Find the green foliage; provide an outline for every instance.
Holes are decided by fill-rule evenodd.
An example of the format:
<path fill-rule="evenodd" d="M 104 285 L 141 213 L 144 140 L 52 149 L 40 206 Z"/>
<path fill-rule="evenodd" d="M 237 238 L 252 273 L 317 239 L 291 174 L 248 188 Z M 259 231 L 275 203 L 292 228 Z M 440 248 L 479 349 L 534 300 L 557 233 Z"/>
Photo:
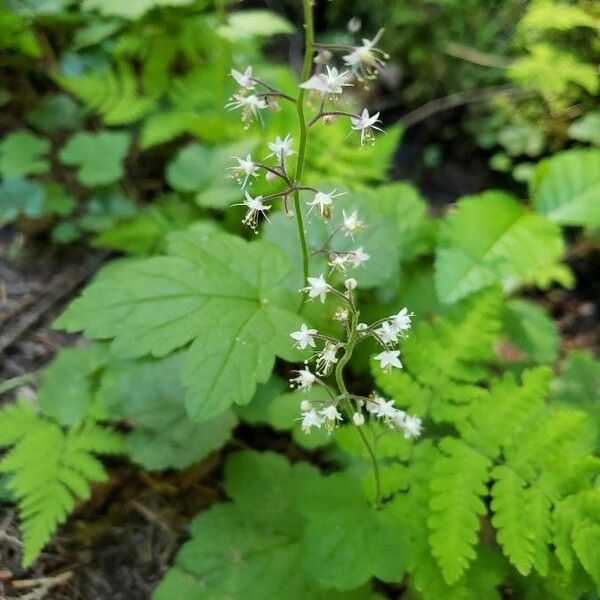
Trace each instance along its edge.
<path fill-rule="evenodd" d="M 5 177 L 20 177 L 25 175 L 45 173 L 49 167 L 47 160 L 42 156 L 48 153 L 51 144 L 48 140 L 35 135 L 28 131 L 24 130 L 14 132 L 6 136 L 0 143 L 0 173 Z"/>
<path fill-rule="evenodd" d="M 218 29 L 219 34 L 225 38 L 232 41 L 251 36 L 271 36 L 277 34 L 289 34 L 293 32 L 293 28 L 291 23 L 275 13 L 267 10 L 245 10 L 243 11 L 234 11 L 227 14 L 225 21 Z"/>
<path fill-rule="evenodd" d="M 526 354 L 528 359 L 537 363 L 554 363 L 558 357 L 559 336 L 555 324 L 542 306 L 526 300 L 512 299 L 506 303 L 506 309 L 503 316 L 503 329 L 508 334 L 510 341 Z"/>
<path fill-rule="evenodd" d="M 255 149 L 256 144 L 251 141 L 242 141 L 232 144 L 223 145 L 212 149 L 197 143 L 190 144 L 182 148 L 168 166 L 166 172 L 166 180 L 175 190 L 185 192 L 194 192 L 196 202 L 201 206 L 212 208 L 225 209 L 229 208 L 234 201 L 239 201 L 241 194 L 238 184 L 224 175 L 233 163 L 232 157 L 239 157 L 243 159 Z"/>
<path fill-rule="evenodd" d="M 136 19 L 141 17 L 147 12 L 157 7 L 170 7 L 185 6 L 191 4 L 194 0 L 129 0 L 125 3 L 118 0 L 83 0 L 82 9 L 92 11 L 96 10 L 105 16 L 112 16 L 121 17 L 127 19 Z"/>
<path fill-rule="evenodd" d="M 171 468 L 182 469 L 200 460 L 225 443 L 237 421 L 230 411 L 226 411 L 207 421 L 197 424 L 188 420 L 183 401 L 185 391 L 181 384 L 179 375 L 183 356 L 179 353 L 158 361 L 118 361 L 112 364 L 102 374 L 98 388 L 98 401 L 113 421 L 125 421 L 134 429 L 124 437 L 124 450 L 131 459 L 150 471 Z"/>
<path fill-rule="evenodd" d="M 94 454 L 119 454 L 122 450 L 121 436 L 111 430 L 92 423 L 86 423 L 65 432 L 52 421 L 37 415 L 28 403 L 23 400 L 17 404 L 4 407 L 0 413 L 0 445 L 11 447 L 0 461 L 0 473 L 9 474 L 7 486 L 17 499 L 21 520 L 21 531 L 24 545 L 23 564 L 29 566 L 45 545 L 58 525 L 63 522 L 75 505 L 76 499 L 87 499 L 90 495 L 90 482 L 106 481 L 106 472 Z"/>
<path fill-rule="evenodd" d="M 53 133 L 59 131 L 79 129 L 82 125 L 82 119 L 81 110 L 77 103 L 69 96 L 64 94 L 55 94 L 45 99 L 37 106 L 27 113 L 26 117 L 28 124 L 45 133 Z"/>
<path fill-rule="evenodd" d="M 435 462 L 431 484 L 433 494 L 429 503 L 431 513 L 427 522 L 431 532 L 429 538 L 432 554 L 438 561 L 444 578 L 449 585 L 458 581 L 476 555 L 473 547 L 477 542 L 477 534 L 479 527 L 479 517 L 487 512 L 482 498 L 487 494 L 486 485 L 490 461 L 461 441 L 447 436 L 440 442 L 439 447 L 444 455 Z"/>
<path fill-rule="evenodd" d="M 442 227 L 440 244 L 436 251 L 436 287 L 440 298 L 443 302 L 452 303 L 480 289 L 493 285 L 500 285 L 508 291 L 532 282 L 545 289 L 556 279 L 564 285 L 570 285 L 571 277 L 565 266 L 558 264 L 564 248 L 559 229 L 542 216 L 527 212 L 513 196 L 499 191 L 489 191 L 478 195 L 463 198 L 458 202 L 456 210 L 447 217 Z"/>
<path fill-rule="evenodd" d="M 272 371 L 275 355 L 293 360 L 295 352 L 290 349 L 289 334 L 298 324 L 298 317 L 290 311 L 290 300 L 280 285 L 289 268 L 274 247 L 262 242 L 247 243 L 233 236 L 192 230 L 170 236 L 168 255 L 113 265 L 99 274 L 96 280 L 57 322 L 57 326 L 73 331 L 84 330 L 87 337 L 94 339 L 113 339 L 112 350 L 121 357 L 163 356 L 191 343 L 187 352 L 182 377 L 187 390 L 186 405 L 191 418 L 200 421 L 215 416 L 234 403 L 245 404 L 252 398 L 257 383 L 266 382 Z"/>
<path fill-rule="evenodd" d="M 83 185 L 90 187 L 112 183 L 118 180 L 123 172 L 122 160 L 126 157 L 130 142 L 130 137 L 128 133 L 120 131 L 104 131 L 97 133 L 85 133 L 81 132 L 74 134 L 60 151 L 60 159 L 64 164 L 78 167 L 77 177 Z"/>
<path fill-rule="evenodd" d="M 322 477 L 315 468 L 301 462 L 292 466 L 282 457 L 272 453 L 241 452 L 230 456 L 225 469 L 225 489 L 232 502 L 217 506 L 197 516 L 191 527 L 192 539 L 184 545 L 176 557 L 175 564 L 154 593 L 155 600 L 170 598 L 239 598 L 264 599 L 279 596 L 296 599 L 334 600 L 338 598 L 367 599 L 372 597 L 368 587 L 361 587 L 374 571 L 385 579 L 402 577 L 403 534 L 399 524 L 390 523 L 387 511 L 375 512 L 368 508 L 351 479 L 344 476 Z M 343 594 L 318 587 L 319 581 L 327 586 L 345 590 Z M 377 537 L 372 535 L 373 530 L 381 532 Z"/>
<path fill-rule="evenodd" d="M 139 94 L 133 68 L 128 64 L 123 62 L 118 64 L 116 70 L 106 69 L 84 73 L 77 76 L 56 75 L 55 79 L 59 85 L 82 101 L 86 107 L 102 116 L 104 123 L 111 126 L 128 124 L 137 121 L 148 113 L 154 106 L 155 102 L 153 98 Z"/>
<path fill-rule="evenodd" d="M 538 164 L 531 182 L 531 197 L 536 210 L 553 221 L 563 225 L 577 225 L 597 228 L 600 224 L 600 203 L 598 199 L 600 192 L 600 150 L 574 150 L 560 153 Z"/>

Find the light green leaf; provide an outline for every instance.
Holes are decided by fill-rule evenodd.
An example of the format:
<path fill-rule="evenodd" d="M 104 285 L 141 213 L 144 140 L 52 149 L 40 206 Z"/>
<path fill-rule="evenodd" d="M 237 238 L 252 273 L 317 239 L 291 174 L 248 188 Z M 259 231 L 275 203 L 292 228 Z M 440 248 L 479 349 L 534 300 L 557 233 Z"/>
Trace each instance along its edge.
<path fill-rule="evenodd" d="M 82 8 L 87 11 L 97 11 L 104 16 L 109 16 L 122 17 L 126 19 L 133 20 L 140 18 L 147 12 L 156 7 L 166 6 L 169 7 L 186 6 L 192 4 L 193 0 L 128 0 L 124 2 L 121 0 L 83 0 Z"/>
<path fill-rule="evenodd" d="M 442 238 L 436 254 L 436 287 L 440 298 L 443 302 L 452 303 L 482 288 L 500 284 L 508 291 L 513 290 L 522 285 L 534 283 L 545 288 L 556 277 L 565 276 L 566 268 L 558 263 L 565 247 L 558 227 L 539 215 L 528 213 L 512 195 L 498 191 L 489 191 L 473 196 L 465 197 L 458 202 L 456 210 L 447 217 L 442 230 Z"/>
<path fill-rule="evenodd" d="M 28 131 L 24 130 L 11 133 L 4 138 L 0 143 L 0 173 L 5 177 L 18 177 L 30 174 L 41 174 L 47 172 L 49 166 L 48 161 L 42 156 L 48 153 L 50 146 L 49 140 L 40 137 Z"/>
<path fill-rule="evenodd" d="M 587 142 L 600 147 L 600 110 L 587 113 L 573 122 L 568 129 L 568 135 L 573 139 L 583 142 Z"/>
<path fill-rule="evenodd" d="M 255 36 L 268 37 L 277 34 L 291 34 L 294 30 L 290 22 L 275 13 L 271 11 L 257 9 L 231 12 L 227 16 L 226 23 L 222 25 L 218 28 L 218 33 L 224 38 L 233 41 L 248 37 Z"/>
<path fill-rule="evenodd" d="M 252 398 L 257 384 L 269 380 L 276 354 L 291 361 L 299 356 L 290 345 L 289 333 L 299 326 L 299 318 L 287 308 L 298 305 L 296 299 L 283 292 L 281 282 L 289 267 L 274 247 L 260 241 L 249 243 L 230 235 L 200 231 L 174 233 L 169 239 L 168 255 L 140 260 L 127 261 L 104 270 L 57 322 L 57 326 L 73 331 L 84 330 L 88 338 L 113 339 L 112 350 L 121 357 L 165 356 L 177 349 L 192 344 L 186 354 L 182 377 L 187 390 L 186 403 L 189 415 L 195 420 L 205 420 L 218 414 L 234 403 L 245 404 Z"/>
<path fill-rule="evenodd" d="M 99 373 L 107 361 L 107 355 L 106 348 L 100 344 L 84 347 L 64 348 L 44 371 L 40 387 L 38 391 L 39 401 L 44 414 L 51 417 L 62 425 L 73 425 L 79 423 L 87 416 L 94 402 L 94 387 L 93 376 Z"/>
<path fill-rule="evenodd" d="M 59 155 L 61 160 L 64 164 L 78 167 L 77 175 L 80 182 L 87 187 L 108 184 L 118 180 L 123 175 L 123 168 L 122 161 L 127 155 L 130 143 L 130 134 L 122 131 L 102 131 L 97 133 L 79 132 L 72 136 L 61 150 Z"/>
<path fill-rule="evenodd" d="M 103 372 L 98 393 L 99 399 L 113 420 L 126 420 L 134 429 L 125 436 L 125 450 L 132 460 L 151 470 L 160 470 L 168 468 L 182 469 L 203 458 L 226 442 L 229 438 L 236 421 L 232 411 L 227 411 L 210 420 L 198 424 L 191 422 L 186 413 L 184 404 L 185 390 L 180 382 L 180 371 L 183 361 L 183 355 L 179 353 L 161 360 L 126 361 L 113 363 Z"/>
<path fill-rule="evenodd" d="M 559 335 L 555 324 L 541 304 L 519 299 L 513 299 L 507 302 L 503 317 L 504 323 L 504 330 L 508 335 L 511 341 L 521 350 L 526 353 L 531 360 L 538 363 L 553 363 L 558 356 Z"/>
<path fill-rule="evenodd" d="M 531 182 L 531 198 L 536 210 L 555 222 L 564 225 L 577 225 L 591 227 L 600 226 L 600 150 L 571 150 L 559 153 L 554 156 L 539 163 Z"/>
<path fill-rule="evenodd" d="M 525 14 L 519 23 L 519 29 L 524 31 L 543 32 L 549 29 L 555 29 L 564 31 L 578 27 L 585 27 L 598 28 L 598 22 L 592 15 L 579 6 L 571 5 L 553 0 L 544 0 L 535 2 L 528 6 Z"/>
<path fill-rule="evenodd" d="M 486 483 L 489 477 L 488 470 L 492 462 L 457 438 L 446 437 L 440 443 L 440 449 L 446 454 L 436 461 L 430 486 L 433 493 L 429 503 L 431 514 L 427 521 L 431 533 L 429 538 L 432 554 L 437 560 L 445 580 L 449 584 L 455 584 L 467 569 L 470 562 L 476 558 L 475 546 L 478 540 L 477 534 L 480 526 L 479 517 L 486 514 L 486 507 L 482 499 L 487 493 Z"/>

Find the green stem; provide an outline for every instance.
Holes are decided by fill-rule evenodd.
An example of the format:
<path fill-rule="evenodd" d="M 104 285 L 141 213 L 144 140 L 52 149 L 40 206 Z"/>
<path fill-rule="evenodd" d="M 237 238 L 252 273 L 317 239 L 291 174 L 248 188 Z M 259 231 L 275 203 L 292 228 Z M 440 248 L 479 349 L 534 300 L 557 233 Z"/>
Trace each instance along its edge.
<path fill-rule="evenodd" d="M 356 327 L 358 323 L 359 313 L 353 310 L 350 336 L 348 340 L 344 354 L 340 359 L 336 366 L 335 373 L 336 382 L 341 394 L 351 407 L 350 396 L 345 384 L 343 376 L 343 369 L 351 358 L 357 339 L 357 332 Z M 376 509 L 380 507 L 381 503 L 381 483 L 378 463 L 376 455 L 360 426 L 355 427 L 369 455 L 372 465 L 374 477 L 375 491 L 375 498 L 374 505 Z M 353 412 L 351 408 L 349 414 L 350 418 Z"/>
<path fill-rule="evenodd" d="M 309 78 L 314 54 L 314 29 L 312 0 L 303 0 L 303 10 L 305 22 L 305 38 L 306 42 L 301 81 L 305 81 Z M 304 166 L 308 134 L 308 130 L 304 110 L 304 99 L 306 90 L 301 87 L 296 104 L 300 133 L 297 165 L 294 180 L 296 184 L 300 184 Z M 308 285 L 309 256 L 304 227 L 299 191 L 295 190 L 293 197 L 294 206 L 302 254 L 303 279 L 304 285 Z"/>
<path fill-rule="evenodd" d="M 6 380 L 0 384 L 0 395 L 15 388 L 26 383 L 33 381 L 38 377 L 38 373 L 34 371 L 29 373 Z"/>

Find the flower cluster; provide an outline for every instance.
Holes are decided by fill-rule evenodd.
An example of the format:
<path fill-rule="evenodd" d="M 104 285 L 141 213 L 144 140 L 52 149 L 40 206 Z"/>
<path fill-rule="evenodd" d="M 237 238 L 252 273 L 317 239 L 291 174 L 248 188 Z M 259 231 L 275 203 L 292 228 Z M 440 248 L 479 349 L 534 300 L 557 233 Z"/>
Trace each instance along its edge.
<path fill-rule="evenodd" d="M 316 72 L 299 85 L 299 97 L 292 96 L 255 77 L 251 65 L 242 72 L 232 68 L 230 74 L 239 87 L 225 106 L 231 110 L 241 110 L 243 124 L 248 128 L 253 118 L 262 123 L 262 112 L 267 109 L 279 110 L 279 101 L 288 101 L 296 106 L 303 101 L 302 94 L 308 92 L 317 96 L 318 108 L 313 116 L 307 120 L 303 117 L 303 126 L 307 129 L 316 125 L 321 121 L 327 124 L 340 117 L 349 118 L 350 130 L 358 134 L 361 146 L 374 140 L 374 131 L 381 131 L 379 113 L 372 114 L 365 108 L 359 112 L 343 111 L 337 109 L 345 90 L 366 79 L 372 79 L 382 70 L 386 56 L 376 45 L 382 34 L 382 29 L 373 40 L 363 39 L 359 46 L 318 45 L 318 54 L 315 58 Z M 285 211 L 291 218 L 295 215 L 288 208 L 288 198 L 302 189 L 313 191 L 314 195 L 308 204 L 310 213 L 314 211 L 327 220 L 331 217 L 334 199 L 342 194 L 336 190 L 326 191 L 303 186 L 291 175 L 292 171 L 286 161 L 296 153 L 291 135 L 287 134 L 284 138 L 278 137 L 269 146 L 270 152 L 264 160 L 274 159 L 275 164 L 267 164 L 253 159 L 251 155 L 244 157 L 233 157 L 238 163 L 230 168 L 231 175 L 240 185 L 245 194 L 245 200 L 239 204 L 248 208 L 242 223 L 256 231 L 260 217 L 273 207 L 265 201 L 283 200 Z M 263 171 L 267 181 L 278 179 L 285 183 L 285 189 L 267 196 L 251 196 L 247 189 L 259 176 Z M 343 269 L 349 263 L 356 267 L 369 257 L 359 249 L 354 255 L 341 257 L 335 254 L 331 257 L 331 267 Z M 342 50 L 341 62 L 348 69 L 342 70 L 329 64 L 336 50 Z M 332 103 L 335 110 L 327 110 L 327 103 Z"/>
<path fill-rule="evenodd" d="M 421 432 L 421 420 L 394 407 L 394 400 L 386 400 L 373 393 L 368 398 L 348 393 L 342 379 L 340 384 L 341 370 L 357 344 L 370 338 L 375 340 L 383 350 L 373 357 L 384 370 L 402 368 L 398 343 L 410 330 L 413 314 L 405 307 L 396 314 L 368 325 L 360 321 L 354 295 L 356 284 L 355 279 L 347 279 L 344 283 L 344 292 L 329 284 L 322 275 L 308 278 L 309 285 L 302 289 L 309 299 L 319 299 L 323 303 L 329 294 L 343 303 L 334 312 L 333 319 L 344 324 L 344 339 L 336 339 L 303 323 L 299 330 L 290 334 L 295 346 L 300 350 L 313 349 L 311 359 L 306 361 L 303 369 L 296 371 L 290 381 L 291 387 L 308 392 L 316 385 L 321 386 L 328 392 L 329 398 L 328 402 L 304 400 L 301 404 L 302 429 L 306 432 L 323 427 L 330 432 L 344 420 L 344 411 L 355 426 L 362 426 L 366 421 L 365 415 L 370 419 L 378 419 L 385 424 L 387 429 L 401 430 L 406 438 L 417 438 Z M 330 385 L 325 379 L 335 370 L 336 384 Z M 315 363 L 313 371 L 309 366 L 311 361 Z"/>

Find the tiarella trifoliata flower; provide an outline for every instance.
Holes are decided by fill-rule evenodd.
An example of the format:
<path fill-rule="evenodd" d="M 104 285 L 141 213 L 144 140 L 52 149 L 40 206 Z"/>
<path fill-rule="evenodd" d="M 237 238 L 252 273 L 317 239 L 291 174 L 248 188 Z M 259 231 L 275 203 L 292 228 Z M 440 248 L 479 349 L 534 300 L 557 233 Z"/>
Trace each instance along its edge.
<path fill-rule="evenodd" d="M 379 339 L 385 344 L 389 344 L 397 342 L 398 338 L 398 331 L 391 322 L 383 322 L 379 328 L 375 331 Z"/>
<path fill-rule="evenodd" d="M 295 378 L 290 379 L 290 383 L 291 387 L 295 387 L 300 390 L 309 390 L 316 381 L 317 379 L 315 375 L 306 367 L 302 370 L 296 371 L 297 375 Z"/>
<path fill-rule="evenodd" d="M 332 267 L 332 270 L 338 269 L 343 272 L 345 272 L 347 263 L 349 259 L 348 254 L 334 253 L 330 254 L 330 259 L 328 264 Z"/>
<path fill-rule="evenodd" d="M 331 431 L 337 426 L 337 422 L 342 420 L 342 416 L 335 405 L 329 405 L 320 411 L 319 413 L 324 419 L 325 425 L 328 430 Z"/>
<path fill-rule="evenodd" d="M 413 314 L 408 312 L 408 308 L 405 307 L 395 315 L 391 317 L 391 321 L 394 327 L 398 331 L 402 331 L 407 330 L 411 328 L 411 319 Z"/>
<path fill-rule="evenodd" d="M 235 206 L 246 206 L 248 210 L 242 222 L 245 225 L 250 227 L 251 229 L 256 230 L 259 215 L 263 215 L 269 220 L 265 212 L 271 209 L 271 205 L 265 205 L 261 196 L 252 197 L 248 192 L 245 192 L 246 198 L 243 203 L 234 205 Z"/>
<path fill-rule="evenodd" d="M 343 87 L 350 86 L 353 84 L 349 83 L 348 84 L 349 72 L 347 71 L 340 73 L 336 67 L 331 68 L 327 65 L 326 67 L 327 73 L 323 73 L 314 75 L 308 80 L 299 85 L 302 88 L 315 90 L 326 95 L 335 95 L 343 93 Z"/>
<path fill-rule="evenodd" d="M 355 75 L 360 79 L 364 77 L 369 78 L 374 78 L 379 70 L 384 66 L 384 59 L 387 58 L 387 54 L 375 47 L 384 30 L 380 30 L 372 41 L 364 38 L 361 46 L 355 47 L 351 53 L 342 57 L 346 65 L 350 67 Z"/>
<path fill-rule="evenodd" d="M 320 429 L 324 421 L 324 419 L 319 415 L 315 409 L 310 409 L 310 410 L 302 412 L 301 421 L 302 419 L 301 429 L 306 433 L 310 433 L 310 429 L 314 427 Z"/>
<path fill-rule="evenodd" d="M 352 117 L 351 120 L 353 130 L 360 132 L 361 138 L 361 145 L 373 139 L 373 130 L 384 131 L 374 124 L 380 122 L 379 117 L 379 111 L 370 117 L 368 110 L 365 108 L 359 117 Z"/>
<path fill-rule="evenodd" d="M 358 220 L 358 214 L 356 210 L 348 215 L 346 214 L 345 210 L 342 210 L 342 215 L 343 219 L 341 227 L 345 232 L 345 235 L 350 236 L 360 231 L 364 228 L 364 224 Z"/>
<path fill-rule="evenodd" d="M 249 177 L 258 177 L 259 166 L 253 162 L 250 154 L 248 154 L 245 160 L 238 157 L 234 157 L 238 162 L 238 166 L 228 167 L 233 171 L 232 175 L 240 184 L 242 188 L 246 187 Z"/>
<path fill-rule="evenodd" d="M 333 199 L 340 196 L 345 194 L 344 192 L 336 193 L 337 189 L 333 189 L 332 191 L 327 194 L 319 191 L 315 193 L 313 201 L 307 203 L 310 208 L 310 212 L 318 205 L 321 216 L 328 218 L 331 214 L 331 207 L 333 203 Z"/>
<path fill-rule="evenodd" d="M 315 347 L 315 342 L 314 337 L 319 332 L 315 329 L 309 329 L 306 324 L 303 323 L 299 331 L 292 332 L 289 336 L 296 341 L 296 346 L 300 349 L 304 349 L 308 346 Z"/>
<path fill-rule="evenodd" d="M 322 274 L 318 277 L 309 277 L 307 278 L 309 285 L 301 290 L 305 291 L 309 294 L 309 299 L 313 299 L 319 297 L 322 303 L 325 301 L 326 294 L 332 290 L 329 285 L 325 280 Z"/>
<path fill-rule="evenodd" d="M 404 432 L 405 439 L 416 438 L 421 434 L 422 428 L 422 421 L 419 417 L 407 415 L 405 415 L 403 421 L 402 428 Z"/>
<path fill-rule="evenodd" d="M 387 401 L 381 398 L 377 398 L 379 400 L 373 410 L 371 411 L 376 417 L 381 418 L 393 419 L 396 413 L 396 410 L 394 406 L 394 401 L 392 400 Z"/>
<path fill-rule="evenodd" d="M 307 412 L 311 410 L 312 408 L 312 403 L 308 400 L 303 400 L 300 404 L 301 411 L 303 412 Z"/>
<path fill-rule="evenodd" d="M 353 266 L 354 267 L 358 267 L 370 259 L 370 255 L 363 251 L 363 247 L 359 247 L 352 251 L 349 255 L 349 259 Z"/>
<path fill-rule="evenodd" d="M 347 321 L 349 316 L 349 312 L 348 310 L 344 308 L 338 307 L 335 311 L 333 317 L 333 319 L 341 322 L 345 322 Z"/>
<path fill-rule="evenodd" d="M 369 413 L 374 414 L 379 410 L 379 405 L 385 402 L 385 399 L 380 397 L 376 395 L 371 395 L 366 401 L 366 409 Z"/>
<path fill-rule="evenodd" d="M 365 419 L 363 414 L 359 412 L 355 412 L 352 417 L 353 423 L 357 426 L 361 426 L 365 423 Z"/>
<path fill-rule="evenodd" d="M 234 110 L 240 108 L 242 109 L 242 120 L 247 126 L 252 116 L 260 119 L 259 111 L 267 108 L 268 106 L 267 102 L 263 99 L 253 94 L 247 96 L 240 94 L 235 94 L 230 102 L 225 107 Z"/>
<path fill-rule="evenodd" d="M 241 87 L 247 90 L 254 89 L 256 83 L 253 79 L 252 70 L 252 66 L 248 66 L 243 74 L 235 69 L 231 69 L 230 74 L 237 83 Z"/>
<path fill-rule="evenodd" d="M 394 350 L 387 350 L 382 352 L 375 356 L 375 360 L 379 361 L 381 368 L 385 371 L 389 371 L 392 367 L 398 368 L 402 368 L 402 364 L 399 358 L 400 351 Z"/>
<path fill-rule="evenodd" d="M 330 371 L 333 365 L 337 363 L 338 359 L 336 355 L 338 349 L 338 345 L 331 342 L 327 342 L 324 348 L 316 354 L 317 359 L 316 360 L 317 372 L 321 375 L 327 375 Z"/>
<path fill-rule="evenodd" d="M 274 156 L 278 159 L 282 159 L 290 156 L 296 152 L 292 148 L 293 140 L 288 133 L 284 139 L 278 136 L 274 142 L 268 144 L 269 149 L 272 151 L 266 158 L 269 158 Z"/>

